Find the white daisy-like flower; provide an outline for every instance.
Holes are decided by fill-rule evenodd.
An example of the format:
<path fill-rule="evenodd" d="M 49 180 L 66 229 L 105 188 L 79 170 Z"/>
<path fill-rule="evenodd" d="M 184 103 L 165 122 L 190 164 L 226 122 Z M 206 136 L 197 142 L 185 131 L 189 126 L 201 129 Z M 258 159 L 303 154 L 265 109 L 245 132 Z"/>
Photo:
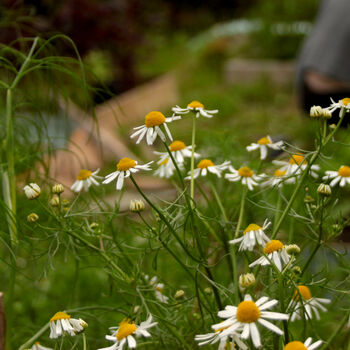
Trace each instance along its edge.
<path fill-rule="evenodd" d="M 69 333 L 70 336 L 74 336 L 82 331 L 88 326 L 86 322 L 81 319 L 77 319 L 71 318 L 71 316 L 64 312 L 57 312 L 50 320 L 49 325 L 50 323 L 50 338 L 54 339 Z"/>
<path fill-rule="evenodd" d="M 306 158 L 303 155 L 299 154 L 293 154 L 288 161 L 284 161 L 274 160 L 273 163 L 282 167 L 280 169 L 281 171 L 285 170 L 287 179 L 286 177 L 285 183 L 295 183 L 296 179 L 297 176 L 301 175 L 301 173 L 308 167 Z M 310 169 L 310 175 L 315 178 L 319 177 L 317 176 L 319 175 L 315 172 L 320 170 L 320 169 L 319 165 L 312 165 Z"/>
<path fill-rule="evenodd" d="M 255 175 L 253 170 L 250 167 L 246 166 L 241 167 L 237 170 L 231 166 L 229 168 L 230 173 L 225 174 L 225 178 L 230 181 L 233 182 L 241 181 L 243 185 L 248 186 L 249 191 L 250 190 L 254 190 L 254 186 L 258 186 L 258 182 L 262 180 L 265 176 L 265 174 Z"/>
<path fill-rule="evenodd" d="M 24 190 L 26 197 L 31 200 L 34 199 L 36 199 L 41 194 L 41 190 L 40 186 L 35 183 L 31 183 L 28 185 L 24 186 L 23 190 Z"/>
<path fill-rule="evenodd" d="M 336 102 L 331 98 L 331 102 L 332 102 L 330 106 L 325 108 L 327 111 L 328 109 L 330 113 L 333 113 L 335 110 L 340 109 L 342 110 L 345 109 L 347 113 L 350 109 L 350 98 L 344 98 Z"/>
<path fill-rule="evenodd" d="M 270 265 L 271 261 L 273 262 L 279 271 L 282 271 L 282 268 L 283 264 L 287 265 L 290 260 L 290 256 L 286 251 L 285 247 L 281 241 L 277 240 L 272 240 L 268 242 L 267 242 L 263 250 L 266 256 L 263 256 L 258 259 L 249 265 L 249 267 L 252 267 L 258 265 L 264 266 L 266 265 Z"/>
<path fill-rule="evenodd" d="M 320 340 L 312 344 L 312 339 L 310 336 L 309 339 L 308 337 L 304 343 L 303 343 L 299 341 L 292 341 L 285 345 L 284 350 L 313 350 L 319 347 L 323 342 Z"/>
<path fill-rule="evenodd" d="M 278 188 L 282 187 L 285 182 L 287 178 L 286 174 L 287 172 L 287 170 L 285 170 L 277 169 L 270 178 L 266 181 L 262 183 L 262 186 L 274 187 L 278 187 Z"/>
<path fill-rule="evenodd" d="M 192 156 L 192 146 L 188 146 L 183 142 L 178 140 L 174 140 L 169 146 L 169 148 L 177 164 L 181 164 L 185 162 L 185 158 L 191 158 Z M 169 156 L 168 152 L 157 152 L 155 151 L 154 153 L 161 156 L 160 157 L 161 161 L 166 159 L 170 157 Z M 200 154 L 196 153 L 194 153 L 194 157 L 196 158 L 200 157 Z"/>
<path fill-rule="evenodd" d="M 207 159 L 202 159 L 197 165 L 197 169 L 196 167 L 193 171 L 193 178 L 197 178 L 200 176 L 205 176 L 209 173 L 213 173 L 219 177 L 221 177 L 221 172 L 228 168 L 230 165 L 230 161 L 226 161 L 219 165 L 215 165 L 211 160 Z M 191 179 L 191 171 L 189 171 L 187 177 L 185 177 L 186 181 Z"/>
<path fill-rule="evenodd" d="M 266 219 L 262 227 L 253 223 L 248 225 L 248 226 L 243 232 L 243 233 L 242 237 L 228 241 L 231 244 L 241 243 L 239 247 L 239 251 L 246 250 L 252 251 L 256 244 L 258 244 L 261 246 L 270 241 L 269 237 L 266 236 L 264 232 L 270 225 L 271 223 Z"/>
<path fill-rule="evenodd" d="M 275 312 L 265 311 L 278 304 L 278 300 L 270 300 L 266 296 L 259 298 L 255 303 L 249 294 L 245 294 L 244 301 L 237 306 L 226 305 L 225 310 L 219 311 L 218 316 L 227 320 L 212 326 L 213 330 L 217 330 L 224 327 L 226 328 L 220 333 L 220 337 L 224 337 L 236 333 L 240 333 L 240 339 L 246 339 L 251 338 L 253 343 L 256 348 L 261 347 L 261 339 L 257 324 L 259 324 L 267 328 L 278 335 L 282 335 L 283 331 L 279 328 L 267 320 L 288 320 L 289 316 L 287 314 Z"/>
<path fill-rule="evenodd" d="M 31 348 L 28 350 L 52 350 L 54 349 L 50 348 L 43 346 L 38 342 L 35 342 Z"/>
<path fill-rule="evenodd" d="M 112 327 L 109 329 L 113 331 L 112 335 L 106 335 L 105 338 L 110 341 L 114 342 L 113 345 L 105 348 L 97 349 L 100 350 L 122 350 L 125 344 L 130 348 L 136 348 L 137 343 L 134 336 L 138 337 L 140 336 L 147 337 L 151 337 L 151 335 L 148 331 L 148 329 L 157 325 L 157 322 L 152 322 L 152 315 L 150 315 L 146 321 L 140 323 L 140 325 L 135 325 L 135 323 L 127 319 L 122 320 L 118 327 Z"/>
<path fill-rule="evenodd" d="M 200 115 L 204 117 L 211 118 L 212 118 L 214 114 L 218 113 L 218 110 L 206 110 L 201 102 L 195 100 L 188 104 L 186 108 L 182 108 L 178 106 L 172 108 L 173 112 L 176 114 L 186 114 L 192 111 L 196 114 L 196 118 L 199 118 Z"/>
<path fill-rule="evenodd" d="M 151 285 L 154 289 L 156 298 L 160 301 L 164 303 L 168 303 L 169 298 L 163 294 L 164 285 L 163 283 L 159 283 L 158 280 L 157 276 L 155 276 L 151 278 L 150 283 Z M 146 279 L 148 279 L 148 276 L 146 276 Z"/>
<path fill-rule="evenodd" d="M 290 320 L 292 321 L 305 318 L 307 320 L 311 319 L 314 314 L 318 320 L 320 319 L 319 310 L 325 312 L 328 310 L 321 304 L 328 304 L 332 301 L 330 299 L 322 298 L 318 298 L 312 297 L 311 291 L 308 287 L 303 285 L 299 285 L 295 291 L 292 299 L 288 307 L 291 313 L 290 316 Z"/>
<path fill-rule="evenodd" d="M 267 156 L 268 152 L 268 148 L 275 150 L 281 150 L 283 145 L 283 141 L 273 142 L 270 136 L 267 136 L 260 138 L 256 143 L 252 143 L 252 144 L 246 147 L 247 151 L 250 152 L 255 150 L 260 149 L 260 159 L 264 160 Z"/>
<path fill-rule="evenodd" d="M 343 165 L 337 170 L 339 171 L 326 171 L 325 174 L 326 174 L 323 178 L 323 180 L 328 180 L 332 179 L 331 183 L 330 181 L 330 186 L 333 187 L 337 185 L 339 183 L 340 186 L 343 187 L 347 184 L 350 184 L 350 167 L 345 165 Z"/>
<path fill-rule="evenodd" d="M 171 178 L 174 173 L 176 169 L 171 159 L 167 158 L 164 158 L 157 162 L 158 166 L 159 165 L 158 169 L 155 170 L 154 174 L 162 178 Z"/>
<path fill-rule="evenodd" d="M 236 349 L 236 345 L 243 350 L 248 350 L 248 347 L 239 339 L 239 334 L 235 333 L 229 334 L 230 335 L 221 336 L 221 334 L 228 326 L 217 329 L 215 332 L 212 332 L 205 334 L 196 335 L 194 340 L 199 342 L 198 345 L 200 346 L 207 345 L 211 345 L 219 342 L 218 350 L 232 349 Z"/>
<path fill-rule="evenodd" d="M 76 178 L 76 180 L 71 187 L 71 190 L 75 192 L 79 192 L 83 190 L 88 191 L 89 187 L 93 184 L 97 186 L 99 186 L 98 180 L 102 179 L 103 177 L 97 175 L 100 169 L 98 169 L 93 172 L 89 170 L 85 169 L 81 169 L 78 174 Z"/>
<path fill-rule="evenodd" d="M 164 133 L 159 126 L 163 126 L 169 139 L 172 141 L 172 136 L 168 127 L 167 124 L 175 120 L 181 119 L 181 116 L 174 116 L 167 118 L 159 111 L 152 111 L 145 116 L 145 124 L 141 126 L 132 129 L 137 130 L 129 137 L 132 138 L 138 136 L 136 144 L 140 143 L 142 139 L 146 136 L 146 141 L 148 145 L 152 145 L 157 137 L 158 135 L 162 141 L 166 141 L 166 137 Z"/>
<path fill-rule="evenodd" d="M 128 177 L 132 174 L 136 173 L 140 170 L 150 170 L 150 164 L 154 162 L 152 161 L 143 165 L 138 165 L 136 160 L 134 160 L 130 158 L 125 157 L 120 160 L 117 165 L 117 171 L 111 173 L 106 176 L 104 181 L 101 183 L 106 184 L 107 184 L 111 182 L 117 178 L 116 187 L 117 190 L 121 190 L 123 186 L 124 182 L 124 179 Z"/>

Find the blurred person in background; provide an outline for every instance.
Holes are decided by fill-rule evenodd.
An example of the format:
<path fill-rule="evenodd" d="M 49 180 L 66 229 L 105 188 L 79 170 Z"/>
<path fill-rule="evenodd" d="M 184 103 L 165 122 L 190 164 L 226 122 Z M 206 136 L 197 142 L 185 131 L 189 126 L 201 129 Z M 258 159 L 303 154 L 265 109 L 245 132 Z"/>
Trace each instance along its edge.
<path fill-rule="evenodd" d="M 347 17 L 350 12 L 350 0 L 322 0 L 314 27 L 311 33 L 304 43 L 299 56 L 297 68 L 297 91 L 300 104 L 303 109 L 309 113 L 310 109 L 313 105 L 319 105 L 323 107 L 330 105 L 330 97 L 336 102 L 345 97 L 350 97 L 350 22 Z M 337 116 L 335 116 L 329 121 L 332 123 L 336 121 Z"/>

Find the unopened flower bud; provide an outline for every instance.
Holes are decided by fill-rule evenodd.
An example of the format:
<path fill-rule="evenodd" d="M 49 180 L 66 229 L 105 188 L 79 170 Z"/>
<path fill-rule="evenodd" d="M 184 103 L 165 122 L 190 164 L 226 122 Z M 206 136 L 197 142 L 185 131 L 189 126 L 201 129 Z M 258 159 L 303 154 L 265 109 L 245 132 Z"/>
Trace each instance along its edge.
<path fill-rule="evenodd" d="M 292 269 L 292 271 L 296 274 L 301 274 L 302 271 L 300 267 L 298 266 L 294 266 Z"/>
<path fill-rule="evenodd" d="M 52 193 L 55 194 L 60 194 L 64 192 L 64 188 L 62 184 L 55 184 L 52 188 Z"/>
<path fill-rule="evenodd" d="M 174 296 L 175 299 L 179 299 L 183 297 L 185 294 L 184 290 L 177 290 Z"/>
<path fill-rule="evenodd" d="M 208 287 L 204 289 L 204 292 L 207 294 L 211 294 L 212 293 L 212 289 L 209 287 Z"/>
<path fill-rule="evenodd" d="M 35 183 L 30 183 L 30 184 L 25 186 L 23 189 L 27 198 L 33 200 L 31 199 L 35 199 L 40 196 L 41 190 L 41 188 Z"/>
<path fill-rule="evenodd" d="M 318 118 L 323 116 L 323 108 L 320 106 L 315 106 L 315 105 L 311 107 L 310 112 L 310 117 L 314 118 Z"/>
<path fill-rule="evenodd" d="M 310 203 L 314 202 L 314 198 L 312 196 L 308 195 L 306 195 L 304 199 L 305 204 L 306 203 Z"/>
<path fill-rule="evenodd" d="M 131 200 L 130 203 L 130 211 L 135 212 L 140 212 L 144 210 L 145 209 L 145 205 L 143 201 L 141 200 Z"/>
<path fill-rule="evenodd" d="M 331 187 L 327 184 L 322 183 L 318 186 L 317 191 L 320 195 L 329 196 L 332 194 Z"/>
<path fill-rule="evenodd" d="M 134 315 L 135 314 L 138 313 L 138 312 L 140 308 L 140 306 L 138 305 L 136 305 L 133 310 Z"/>
<path fill-rule="evenodd" d="M 256 281 L 255 277 L 253 273 L 246 273 L 248 274 L 243 274 L 239 276 L 239 285 L 242 290 L 243 290 L 252 286 L 256 283 Z"/>
<path fill-rule="evenodd" d="M 68 206 L 70 203 L 70 201 L 66 199 L 62 199 L 62 201 L 61 201 L 63 206 Z"/>
<path fill-rule="evenodd" d="M 50 203 L 51 206 L 55 207 L 59 206 L 60 200 L 58 195 L 54 195 L 51 199 L 49 203 Z"/>
<path fill-rule="evenodd" d="M 336 124 L 332 124 L 330 125 L 329 126 L 330 129 L 335 129 L 336 128 Z"/>
<path fill-rule="evenodd" d="M 36 222 L 39 218 L 39 217 L 36 213 L 32 213 L 27 216 L 27 221 L 31 223 L 32 223 Z"/>
<path fill-rule="evenodd" d="M 289 244 L 291 245 L 286 245 L 285 248 L 287 253 L 291 255 L 296 255 L 300 253 L 300 251 L 301 251 L 299 246 L 295 244 Z"/>

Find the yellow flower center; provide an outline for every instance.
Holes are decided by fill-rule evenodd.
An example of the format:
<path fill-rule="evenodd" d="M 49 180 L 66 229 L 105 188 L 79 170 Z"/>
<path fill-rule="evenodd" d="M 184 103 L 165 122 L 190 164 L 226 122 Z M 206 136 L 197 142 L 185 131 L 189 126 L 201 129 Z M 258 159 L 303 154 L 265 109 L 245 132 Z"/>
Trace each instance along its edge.
<path fill-rule="evenodd" d="M 275 251 L 277 251 L 283 248 L 283 246 L 284 246 L 282 242 L 278 240 L 272 240 L 266 244 L 264 248 L 264 252 L 265 254 L 269 254 Z"/>
<path fill-rule="evenodd" d="M 130 324 L 128 319 L 124 319 L 119 325 L 119 327 L 118 331 L 116 335 L 117 340 L 119 341 L 134 333 L 137 329 L 137 328 L 133 322 L 131 323 Z"/>
<path fill-rule="evenodd" d="M 136 166 L 136 161 L 130 158 L 124 157 L 126 158 L 122 158 L 117 165 L 117 170 L 120 171 L 126 171 Z"/>
<path fill-rule="evenodd" d="M 298 300 L 299 298 L 299 294 L 306 300 L 310 300 L 312 297 L 311 292 L 309 288 L 303 285 L 302 285 L 297 286 L 298 291 L 297 289 L 294 294 L 293 299 Z"/>
<path fill-rule="evenodd" d="M 72 317 L 64 312 L 58 312 L 50 319 L 50 323 L 51 322 L 63 319 L 69 319 Z"/>
<path fill-rule="evenodd" d="M 282 177 L 286 175 L 286 170 L 281 170 L 277 169 L 274 173 L 274 177 Z"/>
<path fill-rule="evenodd" d="M 253 223 L 254 224 L 249 224 L 247 228 L 243 231 L 243 234 L 247 234 L 245 233 L 252 231 L 256 231 L 261 229 L 263 228 L 259 226 Z"/>
<path fill-rule="evenodd" d="M 339 168 L 338 172 L 339 176 L 344 177 L 350 177 L 350 167 L 348 166 L 343 166 Z"/>
<path fill-rule="evenodd" d="M 76 178 L 78 180 L 84 180 L 90 177 L 92 173 L 91 171 L 85 169 L 81 169 L 83 170 L 80 170 Z"/>
<path fill-rule="evenodd" d="M 284 347 L 284 350 L 307 350 L 306 346 L 301 342 L 299 341 L 293 341 L 289 343 Z"/>
<path fill-rule="evenodd" d="M 341 100 L 346 107 L 350 102 L 350 98 L 345 98 Z"/>
<path fill-rule="evenodd" d="M 148 127 L 158 126 L 164 123 L 166 120 L 165 116 L 160 112 L 156 111 L 152 111 L 145 116 L 145 126 Z"/>
<path fill-rule="evenodd" d="M 154 289 L 157 291 L 161 293 L 163 292 L 163 288 L 158 286 Z"/>
<path fill-rule="evenodd" d="M 247 323 L 251 323 L 257 321 L 260 317 L 260 311 L 256 304 L 252 301 L 242 301 L 238 306 L 236 316 L 238 321 L 240 322 Z"/>
<path fill-rule="evenodd" d="M 244 167 L 239 168 L 238 173 L 241 177 L 251 177 L 255 174 L 254 173 L 249 167 L 246 166 Z"/>
<path fill-rule="evenodd" d="M 256 142 L 260 145 L 264 145 L 271 144 L 271 142 L 268 137 L 264 137 L 260 139 Z"/>
<path fill-rule="evenodd" d="M 186 146 L 184 142 L 176 140 L 177 141 L 172 142 L 169 147 L 172 152 L 181 150 L 186 148 Z"/>
<path fill-rule="evenodd" d="M 214 166 L 214 164 L 211 160 L 207 159 L 205 159 L 201 160 L 197 165 L 197 168 L 202 169 L 206 168 L 210 166 Z"/>
<path fill-rule="evenodd" d="M 305 157 L 302 157 L 304 156 L 297 154 L 293 154 L 295 155 L 292 155 L 289 161 L 289 163 L 293 165 L 293 164 L 297 164 L 298 165 L 303 162 L 303 164 L 306 164 L 306 161 L 304 161 Z"/>
<path fill-rule="evenodd" d="M 170 158 L 166 158 L 160 163 L 158 164 L 161 165 L 166 165 L 168 163 L 169 159 Z"/>
<path fill-rule="evenodd" d="M 40 345 L 40 342 L 36 341 L 35 343 L 36 345 Z"/>
<path fill-rule="evenodd" d="M 203 108 L 204 110 L 204 105 L 200 102 L 195 100 L 188 104 L 188 107 L 196 109 L 194 108 Z"/>

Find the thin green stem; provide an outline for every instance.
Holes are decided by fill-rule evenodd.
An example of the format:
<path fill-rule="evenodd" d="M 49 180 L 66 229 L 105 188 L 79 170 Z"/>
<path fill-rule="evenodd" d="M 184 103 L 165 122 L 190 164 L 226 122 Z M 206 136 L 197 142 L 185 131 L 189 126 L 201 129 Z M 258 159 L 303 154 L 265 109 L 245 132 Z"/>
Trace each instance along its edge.
<path fill-rule="evenodd" d="M 240 206 L 240 210 L 237 224 L 233 239 L 237 238 L 238 235 L 241 228 L 243 218 L 245 203 L 247 193 L 248 189 L 246 185 L 245 187 L 243 184 L 242 193 Z"/>
<path fill-rule="evenodd" d="M 340 115 L 340 119 L 336 127 L 332 131 L 320 144 L 317 149 L 313 154 L 297 185 L 294 190 L 291 197 L 276 226 L 275 227 L 271 237 L 271 239 L 274 239 L 279 229 L 285 218 L 288 214 L 290 209 L 296 198 L 304 181 L 308 175 L 309 171 L 310 171 L 311 167 L 320 154 L 322 150 L 325 146 L 332 138 L 336 132 L 339 128 L 344 118 L 345 114 L 345 109 L 342 109 Z"/>
<path fill-rule="evenodd" d="M 140 188 L 134 179 L 132 175 L 130 175 L 130 178 L 137 190 L 145 200 L 151 207 L 152 209 L 156 211 L 160 218 L 165 224 L 169 230 L 178 242 L 182 248 L 186 253 L 192 259 L 197 262 L 200 262 L 200 260 L 194 257 L 188 250 L 180 238 L 177 233 L 163 214 L 148 198 Z"/>
<path fill-rule="evenodd" d="M 284 274 L 280 274 L 278 275 L 278 279 L 280 298 L 279 296 L 281 307 L 281 312 L 284 313 L 285 311 L 284 294 L 283 275 Z M 285 339 L 285 343 L 288 343 L 289 341 L 288 323 L 287 320 L 283 320 L 284 334 Z"/>
<path fill-rule="evenodd" d="M 215 187 L 212 182 L 211 180 L 210 182 L 210 186 L 216 200 L 223 216 L 225 223 L 228 223 L 228 220 L 227 215 L 225 209 L 222 203 Z"/>
<path fill-rule="evenodd" d="M 338 336 L 345 325 L 347 323 L 350 316 L 350 313 L 348 312 L 347 312 L 341 321 L 338 328 L 337 328 L 329 338 L 323 345 L 319 350 L 324 350 L 328 349 L 330 345 L 332 345 L 333 340 Z"/>
<path fill-rule="evenodd" d="M 194 114 L 193 119 L 192 136 L 192 140 L 191 159 L 191 178 L 190 191 L 190 195 L 192 200 L 191 204 L 193 207 L 194 197 L 194 160 L 195 146 L 195 142 L 196 124 L 196 117 Z"/>
<path fill-rule="evenodd" d="M 29 348 L 30 348 L 31 345 L 49 328 L 49 323 L 46 323 L 43 327 L 39 329 L 39 331 L 34 334 L 30 339 L 19 347 L 18 350 L 23 350 Z"/>
<path fill-rule="evenodd" d="M 87 345 L 85 333 L 84 332 L 82 336 L 83 340 L 83 350 L 87 350 Z"/>

